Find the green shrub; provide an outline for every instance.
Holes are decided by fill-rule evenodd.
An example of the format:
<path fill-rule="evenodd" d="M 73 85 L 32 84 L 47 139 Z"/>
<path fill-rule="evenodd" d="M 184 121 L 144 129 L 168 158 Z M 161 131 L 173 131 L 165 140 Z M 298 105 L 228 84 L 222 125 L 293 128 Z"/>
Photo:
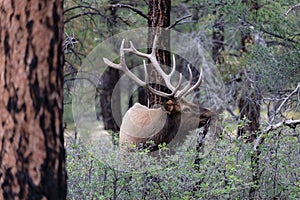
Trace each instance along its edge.
<path fill-rule="evenodd" d="M 252 182 L 251 154 L 253 151 L 252 143 L 245 144 L 242 138 L 237 139 L 224 137 L 219 139 L 214 147 L 207 156 L 201 159 L 199 168 L 196 167 L 194 163 L 196 152 L 193 148 L 185 152 L 178 153 L 163 160 L 146 155 L 148 154 L 133 153 L 125 159 L 130 159 L 132 165 L 142 161 L 147 167 L 142 170 L 137 170 L 121 171 L 112 166 L 108 160 L 100 160 L 82 144 L 74 144 L 70 143 L 67 147 L 68 191 L 68 199 L 248 199 L 251 186 L 254 186 Z M 257 189 L 259 199 L 296 199 L 300 197 L 300 166 L 299 161 L 300 153 L 298 138 L 293 136 L 299 134 L 296 129 L 292 134 L 290 129 L 270 132 L 266 137 L 263 144 L 260 147 L 261 153 L 259 159 L 259 170 L 261 174 L 259 184 L 255 186 Z M 167 149 L 164 145 L 163 149 Z"/>

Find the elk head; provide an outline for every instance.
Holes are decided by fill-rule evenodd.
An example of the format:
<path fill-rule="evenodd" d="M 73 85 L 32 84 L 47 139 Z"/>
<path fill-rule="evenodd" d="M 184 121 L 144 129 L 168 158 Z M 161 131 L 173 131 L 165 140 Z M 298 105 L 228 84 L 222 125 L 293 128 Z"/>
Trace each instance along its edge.
<path fill-rule="evenodd" d="M 144 87 L 154 94 L 168 99 L 168 101 L 164 103 L 163 102 L 159 108 L 149 108 L 138 103 L 134 104 L 124 115 L 120 129 L 120 147 L 129 147 L 133 145 L 137 147 L 145 148 L 149 148 L 150 151 L 154 151 L 158 149 L 158 145 L 164 143 L 169 144 L 176 135 L 176 144 L 181 144 L 184 140 L 190 130 L 203 126 L 209 122 L 212 114 L 211 111 L 186 99 L 187 95 L 193 92 L 195 88 L 199 87 L 202 81 L 202 68 L 199 77 L 196 83 L 192 86 L 193 75 L 190 67 L 188 64 L 189 76 L 188 83 L 183 88 L 182 83 L 182 75 L 180 72 L 179 81 L 175 86 L 171 84 L 171 78 L 174 74 L 176 66 L 175 63 L 175 58 L 173 55 L 173 66 L 171 72 L 168 74 L 163 71 L 159 64 L 155 55 L 157 37 L 156 35 L 153 44 L 152 52 L 148 54 L 138 51 L 130 41 L 130 48 L 124 48 L 124 38 L 120 48 L 120 63 L 117 64 L 112 62 L 106 58 L 102 58 L 106 64 L 111 67 L 123 71 L 125 74 L 139 85 Z M 144 60 L 145 81 L 140 79 L 128 69 L 125 61 L 124 52 L 130 52 L 138 56 L 149 59 L 155 69 L 163 79 L 167 88 L 172 92 L 168 93 L 154 89 L 149 84 L 149 79 L 145 62 Z"/>

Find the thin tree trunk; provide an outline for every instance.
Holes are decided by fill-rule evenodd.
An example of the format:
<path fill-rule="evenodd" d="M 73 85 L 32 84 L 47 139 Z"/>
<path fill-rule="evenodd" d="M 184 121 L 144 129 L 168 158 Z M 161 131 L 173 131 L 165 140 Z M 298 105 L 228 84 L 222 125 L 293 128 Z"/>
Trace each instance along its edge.
<path fill-rule="evenodd" d="M 104 129 L 107 130 L 112 130 L 113 132 L 117 132 L 119 131 L 119 127 L 116 122 L 114 118 L 115 117 L 121 116 L 120 111 L 120 96 L 116 95 L 114 99 L 112 97 L 113 92 L 115 89 L 116 94 L 120 93 L 118 88 L 117 83 L 119 80 L 119 70 L 111 68 L 108 68 L 104 73 L 101 81 L 103 84 L 102 92 L 101 92 L 100 96 L 101 114 L 103 119 L 104 125 Z M 111 8 L 111 24 L 109 24 L 111 33 L 113 35 L 115 34 L 114 25 L 115 27 L 117 17 L 116 12 L 117 12 L 117 8 Z M 114 117 L 113 115 L 112 106 L 116 107 L 115 111 L 120 113 L 115 113 Z M 111 4 L 115 4 L 118 3 L 118 0 L 111 0 Z M 113 140 L 115 144 L 114 138 L 113 136 Z M 119 120 L 121 119 L 116 119 Z"/>
<path fill-rule="evenodd" d="M 260 101 L 261 97 L 260 93 L 257 89 L 258 87 L 255 82 L 251 81 L 258 79 L 250 73 L 244 72 L 242 75 L 242 79 L 243 87 L 241 91 L 240 99 L 238 101 L 238 106 L 240 110 L 239 116 L 240 120 L 244 121 L 244 126 L 238 128 L 238 136 L 246 137 L 246 142 L 253 142 L 256 138 L 259 130 L 260 124 L 259 122 L 260 118 Z M 250 189 L 249 194 L 249 199 L 256 199 L 257 195 L 256 194 L 258 189 L 260 178 L 259 157 L 261 153 L 260 147 L 259 146 L 252 152 L 251 157 L 252 179 L 253 184 Z"/>
<path fill-rule="evenodd" d="M 119 132 L 119 128 L 114 119 L 113 113 L 112 112 L 112 108 L 113 104 L 119 108 L 121 107 L 117 104 L 120 104 L 120 98 L 118 98 L 112 99 L 112 94 L 114 90 L 115 89 L 119 90 L 119 88 L 115 88 L 117 83 L 119 79 L 119 73 L 116 69 L 108 68 L 104 73 L 101 78 L 101 81 L 103 84 L 102 90 L 100 96 L 101 112 L 103 120 L 105 130 L 111 130 L 115 132 Z M 120 92 L 116 92 L 117 95 Z M 114 117 L 119 116 L 121 115 L 115 115 L 116 116 Z"/>
<path fill-rule="evenodd" d="M 213 33 L 212 40 L 213 38 L 212 56 L 213 60 L 215 63 L 220 65 L 221 64 L 224 62 L 222 57 L 221 53 L 224 49 L 224 17 L 222 13 L 218 13 L 217 10 L 217 5 L 215 5 L 215 7 L 213 11 L 213 14 L 216 15 L 216 20 L 213 26 Z"/>
<path fill-rule="evenodd" d="M 257 77 L 255 72 L 248 72 L 244 71 L 241 75 L 244 84 L 242 89 L 241 96 L 238 102 L 238 105 L 240 112 L 239 116 L 241 121 L 246 118 L 245 126 L 238 129 L 238 136 L 244 136 L 244 138 L 247 133 L 247 142 L 253 142 L 257 136 L 257 132 L 259 131 L 260 123 L 260 105 L 261 95 L 258 89 L 257 82 Z M 251 154 L 252 181 L 252 184 L 249 193 L 249 199 L 257 199 L 257 192 L 259 188 L 260 178 L 260 159 L 259 159 L 261 152 L 259 145 Z M 252 38 L 249 32 L 241 32 L 241 52 L 243 53 L 247 52 L 247 43 L 252 45 Z M 256 0 L 243 0 L 242 3 L 249 5 L 249 12 L 256 11 L 260 8 Z"/>
<path fill-rule="evenodd" d="M 66 185 L 65 156 L 62 119 L 63 109 L 63 94 L 62 90 L 63 80 L 63 53 L 62 49 L 63 27 L 63 2 L 59 0 L 40 1 L 35 0 L 3 1 L 0 5 L 0 97 L 0 103 L 0 199 L 66 199 Z"/>

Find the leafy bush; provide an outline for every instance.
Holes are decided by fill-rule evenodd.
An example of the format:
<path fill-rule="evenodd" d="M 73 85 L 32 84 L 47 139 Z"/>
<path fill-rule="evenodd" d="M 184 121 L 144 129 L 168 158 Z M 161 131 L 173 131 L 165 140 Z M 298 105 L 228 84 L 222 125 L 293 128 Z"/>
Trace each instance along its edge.
<path fill-rule="evenodd" d="M 251 155 L 253 152 L 252 144 L 244 142 L 243 138 L 232 138 L 224 131 L 223 138 L 218 140 L 216 144 L 209 153 L 201 159 L 199 166 L 194 165 L 194 161 L 196 153 L 194 149 L 171 156 L 169 156 L 163 160 L 149 156 L 145 153 L 131 153 L 130 157 L 125 157 L 134 165 L 141 161 L 145 163 L 146 167 L 142 170 L 137 170 L 121 171 L 111 166 L 107 160 L 100 160 L 86 148 L 83 144 L 67 143 L 67 156 L 68 184 L 69 190 L 68 195 L 68 199 L 226 199 L 249 199 L 249 189 L 254 186 L 252 179 Z M 259 157 L 259 170 L 260 174 L 259 185 L 255 186 L 257 190 L 257 199 L 296 199 L 300 197 L 300 162 L 299 164 L 300 153 L 299 142 L 297 136 L 299 137 L 299 130 L 283 129 L 282 130 L 270 132 L 266 137 L 260 148 L 261 153 Z"/>

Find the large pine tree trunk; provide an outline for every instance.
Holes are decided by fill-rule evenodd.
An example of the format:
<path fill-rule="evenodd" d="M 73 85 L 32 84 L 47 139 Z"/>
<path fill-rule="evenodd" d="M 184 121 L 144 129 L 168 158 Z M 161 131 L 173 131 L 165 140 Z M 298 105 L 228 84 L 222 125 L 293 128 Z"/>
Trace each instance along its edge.
<path fill-rule="evenodd" d="M 0 99 L 0 199 L 66 199 L 66 185 L 65 156 L 62 121 L 63 107 L 63 95 L 62 91 L 63 77 L 63 55 L 62 48 L 63 26 L 63 6 L 61 0 L 40 1 L 36 0 L 13 0 L 9 1 L 2 1 L 0 5 Z"/>

